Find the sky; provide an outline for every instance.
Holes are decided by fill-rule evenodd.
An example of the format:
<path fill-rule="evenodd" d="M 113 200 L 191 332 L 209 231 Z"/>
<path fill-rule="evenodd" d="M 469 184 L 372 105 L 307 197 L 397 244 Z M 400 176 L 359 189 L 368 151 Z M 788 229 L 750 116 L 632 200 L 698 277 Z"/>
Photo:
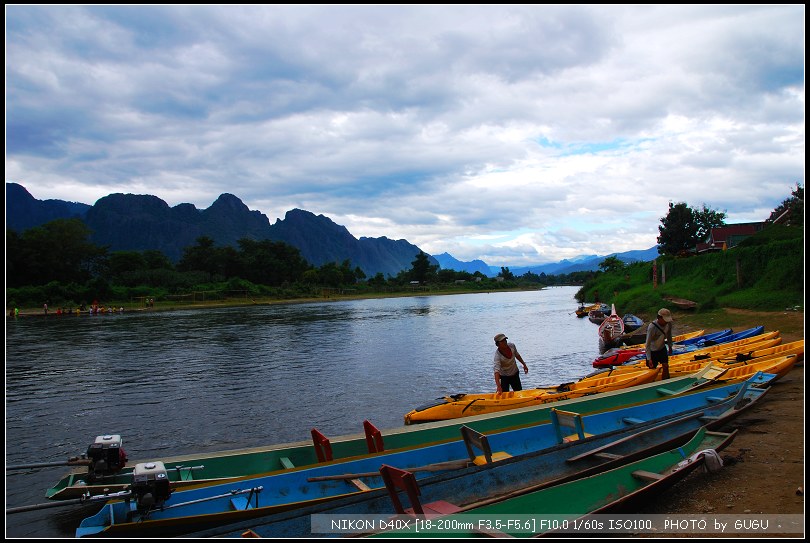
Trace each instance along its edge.
<path fill-rule="evenodd" d="M 504 5 L 50 6 L 6 5 L 6 181 L 22 184 L 37 200 L 58 199 L 90 204 L 112 193 L 153 194 L 172 206 L 187 202 L 205 210 L 223 193 L 231 193 L 274 223 L 295 207 L 327 216 L 355 236 L 406 239 L 431 255 L 447 252 L 461 261 L 480 259 L 493 266 L 521 266 L 653 247 L 670 202 L 725 212 L 727 224 L 762 221 L 804 181 L 805 149 L 804 54 L 805 5 L 683 6 Z"/>

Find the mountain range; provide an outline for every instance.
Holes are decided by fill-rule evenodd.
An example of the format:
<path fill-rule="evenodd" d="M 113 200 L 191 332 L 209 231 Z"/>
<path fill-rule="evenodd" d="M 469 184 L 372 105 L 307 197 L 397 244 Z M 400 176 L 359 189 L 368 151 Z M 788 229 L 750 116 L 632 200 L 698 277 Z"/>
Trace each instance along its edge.
<path fill-rule="evenodd" d="M 239 239 L 282 241 L 297 248 L 305 259 L 315 266 L 349 260 L 352 266 L 359 266 L 369 278 L 381 272 L 384 276 L 396 276 L 400 271 L 410 269 L 420 248 L 404 239 L 392 240 L 386 237 L 372 238 L 366 237 L 356 238 L 343 226 L 335 223 L 327 217 L 299 209 L 290 210 L 273 224 L 260 212 L 251 210 L 235 195 L 224 193 L 207 209 L 199 210 L 192 204 L 184 203 L 172 207 L 156 196 L 113 193 L 100 199 L 93 205 L 59 200 L 37 200 L 19 183 L 6 183 L 6 228 L 21 232 L 57 219 L 74 218 L 82 220 L 91 231 L 90 241 L 114 251 L 159 250 L 174 262 L 179 261 L 185 248 L 195 245 L 198 237 L 207 236 L 220 246 L 236 246 Z M 590 255 L 556 263 L 509 269 L 516 277 L 527 272 L 550 275 L 597 269 L 604 257 Z M 461 262 L 447 253 L 430 257 L 431 263 L 442 268 L 494 276 L 500 272 L 500 267 L 490 266 L 480 260 Z M 654 248 L 611 255 L 627 262 L 653 260 L 658 251 Z"/>

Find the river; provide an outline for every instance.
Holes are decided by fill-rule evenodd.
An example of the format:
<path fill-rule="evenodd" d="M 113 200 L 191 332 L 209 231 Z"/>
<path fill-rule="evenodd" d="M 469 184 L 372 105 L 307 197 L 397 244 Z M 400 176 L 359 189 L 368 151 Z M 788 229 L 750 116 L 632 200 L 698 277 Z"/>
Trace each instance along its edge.
<path fill-rule="evenodd" d="M 6 319 L 6 465 L 59 461 L 83 453 L 99 434 L 120 434 L 130 460 L 307 440 L 313 427 L 330 436 L 361 432 L 364 418 L 382 429 L 402 426 L 404 413 L 443 395 L 464 392 L 494 392 L 492 365 L 495 334 L 503 332 L 514 342 L 530 369 L 522 378 L 525 389 L 571 381 L 593 371 L 590 364 L 599 352 L 596 325 L 574 316 L 576 287 L 555 287 L 539 291 L 483 293 L 153 312 L 143 311 L 109 315 L 55 316 Z M 94 512 L 85 506 L 72 506 L 6 515 L 6 537 L 72 537 L 80 520 Z M 43 503 L 45 492 L 69 468 L 52 468 L 6 473 L 6 508 Z"/>

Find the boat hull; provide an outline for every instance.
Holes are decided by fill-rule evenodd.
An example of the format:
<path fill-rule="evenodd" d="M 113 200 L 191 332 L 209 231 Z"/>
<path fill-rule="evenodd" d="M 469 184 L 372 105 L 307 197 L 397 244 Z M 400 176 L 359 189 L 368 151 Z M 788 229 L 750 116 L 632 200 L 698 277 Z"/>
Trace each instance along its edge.
<path fill-rule="evenodd" d="M 174 492 L 161 508 L 153 510 L 145 515 L 138 512 L 134 501 L 117 501 L 106 504 L 99 513 L 82 521 L 76 533 L 77 537 L 97 535 L 129 535 L 138 536 L 179 535 L 185 532 L 230 522 L 236 522 L 344 498 L 362 492 L 349 483 L 353 479 L 361 480 L 364 486 L 371 489 L 383 487 L 379 477 L 358 475 L 378 472 L 381 463 L 416 471 L 419 466 L 434 466 L 440 463 L 468 460 L 468 452 L 460 434 L 456 441 L 404 451 L 388 453 L 360 459 L 328 462 L 314 467 Z M 686 406 L 705 406 L 719 402 L 742 389 L 744 383 L 732 383 L 723 387 L 708 389 L 649 403 L 583 416 L 583 425 L 590 434 L 599 435 L 634 424 L 633 420 L 642 421 L 669 416 L 685 411 Z M 493 434 L 490 440 L 494 447 L 516 457 L 560 444 L 560 427 L 553 424 L 540 425 Z M 247 492 L 251 489 L 258 489 L 246 499 L 235 498 L 239 490 Z M 419 471 L 418 478 L 430 477 L 431 471 Z"/>

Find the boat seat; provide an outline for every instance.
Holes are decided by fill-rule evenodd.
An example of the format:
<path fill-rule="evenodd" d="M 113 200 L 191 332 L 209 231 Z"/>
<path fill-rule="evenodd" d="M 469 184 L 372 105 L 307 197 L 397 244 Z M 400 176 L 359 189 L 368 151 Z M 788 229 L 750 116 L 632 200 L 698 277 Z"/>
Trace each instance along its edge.
<path fill-rule="evenodd" d="M 654 482 L 660 480 L 664 478 L 664 476 L 658 473 L 641 470 L 637 470 L 632 472 L 632 476 L 638 479 L 649 482 Z"/>
<path fill-rule="evenodd" d="M 622 455 L 604 452 L 599 452 L 592 455 L 594 456 L 602 459 L 609 460 L 614 460 L 622 458 Z"/>
<path fill-rule="evenodd" d="M 663 388 L 657 388 L 656 391 L 661 394 L 665 396 L 668 396 L 677 394 L 677 392 L 669 389 Z"/>
<path fill-rule="evenodd" d="M 413 473 L 383 464 L 380 471 L 391 501 L 397 514 L 436 516 L 442 516 L 458 512 L 462 509 L 458 506 L 443 500 L 422 504 L 419 498 L 420 492 L 416 479 Z M 404 508 L 398 494 L 399 489 L 404 491 L 412 507 Z"/>
<path fill-rule="evenodd" d="M 280 457 L 279 461 L 280 461 L 281 464 L 283 469 L 291 469 L 295 467 L 291 460 L 287 457 Z"/>
<path fill-rule="evenodd" d="M 593 435 L 585 432 L 584 429 L 581 415 L 577 413 L 559 410 L 553 407 L 550 414 L 552 425 L 556 434 L 558 443 L 566 443 L 576 441 Z M 563 435 L 563 428 L 568 428 L 573 429 L 576 433 L 569 435 Z"/>
<path fill-rule="evenodd" d="M 647 421 L 641 419 L 630 417 L 626 417 L 621 420 L 625 423 L 633 425 L 636 424 L 641 424 Z"/>
<path fill-rule="evenodd" d="M 364 492 L 369 490 L 370 492 L 371 488 L 359 479 L 355 478 L 356 479 L 352 479 L 345 481 L 348 483 L 352 485 L 358 489 L 359 490 Z"/>
<path fill-rule="evenodd" d="M 230 499 L 230 505 L 232 510 L 237 511 L 252 509 L 253 505 L 249 502 L 247 498 L 242 496 L 237 496 Z"/>
<path fill-rule="evenodd" d="M 511 457 L 509 453 L 502 451 L 492 452 L 486 436 L 463 424 L 460 430 L 471 461 L 476 465 L 483 465 L 488 464 Z M 474 451 L 474 447 L 480 450 L 484 454 L 478 455 Z"/>

